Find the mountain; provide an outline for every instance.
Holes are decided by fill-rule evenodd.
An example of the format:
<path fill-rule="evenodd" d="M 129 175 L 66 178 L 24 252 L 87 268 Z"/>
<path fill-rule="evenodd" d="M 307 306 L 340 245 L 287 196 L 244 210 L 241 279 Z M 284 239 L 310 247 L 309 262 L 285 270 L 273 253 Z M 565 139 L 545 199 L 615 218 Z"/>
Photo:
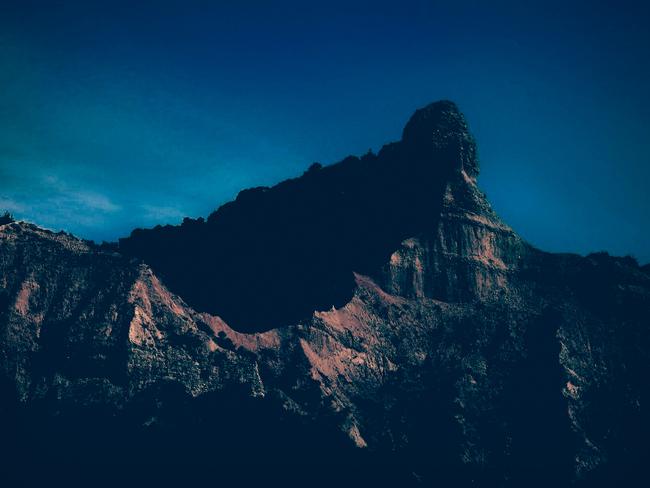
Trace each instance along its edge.
<path fill-rule="evenodd" d="M 451 102 L 439 102 L 417 112 L 405 127 L 402 141 L 384 146 L 377 156 L 370 153 L 361 158 L 349 157 L 337 164 L 325 167 L 315 164 L 300 178 L 285 181 L 271 188 L 262 187 L 241 191 L 236 200 L 222 206 L 205 220 L 186 219 L 183 225 L 135 231 L 119 243 L 119 252 L 141 258 L 195 309 L 217 314 L 238 330 L 249 332 L 263 331 L 308 319 L 314 311 L 342 306 L 352 298 L 354 287 L 353 272 L 371 275 L 377 272 L 403 240 L 436 228 L 445 184 L 453 170 L 463 166 L 472 177 L 478 172 L 475 145 L 463 117 Z M 445 136 L 431 139 L 435 131 Z"/>
<path fill-rule="evenodd" d="M 361 158 L 350 157 L 326 168 L 315 164 L 301 177 L 267 188 L 248 189 L 204 220 L 186 219 L 182 225 L 137 230 L 114 246 L 101 246 L 19 221 L 0 225 L 0 404 L 6 451 L 3 474 L 28 486 L 51 479 L 73 483 L 169 484 L 173 483 L 322 485 L 505 486 L 602 486 L 644 478 L 648 461 L 650 333 L 650 272 L 631 258 L 546 253 L 526 243 L 496 215 L 477 185 L 479 170 L 476 147 L 462 113 L 446 100 L 418 110 L 406 125 L 401 140 Z"/>

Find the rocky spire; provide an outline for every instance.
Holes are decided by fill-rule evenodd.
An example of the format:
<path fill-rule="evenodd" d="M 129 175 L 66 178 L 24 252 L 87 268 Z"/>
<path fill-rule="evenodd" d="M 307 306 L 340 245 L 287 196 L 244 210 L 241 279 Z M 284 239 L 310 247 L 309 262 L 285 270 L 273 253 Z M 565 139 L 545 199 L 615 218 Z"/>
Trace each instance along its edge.
<path fill-rule="evenodd" d="M 446 154 L 450 156 L 455 169 L 465 171 L 471 178 L 476 178 L 479 172 L 479 168 L 475 141 L 469 130 L 467 122 L 455 103 L 445 100 L 432 103 L 416 111 L 410 119 L 403 130 L 402 141 L 405 146 L 411 150 L 420 153 L 424 150 L 429 152 L 432 148 L 435 154 Z"/>

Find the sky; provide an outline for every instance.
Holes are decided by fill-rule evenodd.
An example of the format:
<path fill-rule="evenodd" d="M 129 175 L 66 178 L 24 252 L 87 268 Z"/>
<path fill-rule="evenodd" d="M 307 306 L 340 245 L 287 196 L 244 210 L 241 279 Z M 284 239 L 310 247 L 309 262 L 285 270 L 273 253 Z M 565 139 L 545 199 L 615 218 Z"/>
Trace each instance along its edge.
<path fill-rule="evenodd" d="M 650 262 L 650 47 L 649 9 L 644 2 L 509 2 L 491 1 L 307 2 L 91 1 L 0 1 L 0 207 L 16 217 L 98 241 L 127 236 L 132 228 L 180 222 L 184 216 L 205 216 L 246 187 L 272 184 L 301 173 L 314 161 L 328 164 L 399 139 L 403 126 L 415 109 L 439 99 L 453 99 L 465 114 L 478 143 L 481 168 L 480 185 L 501 217 L 531 243 L 548 251 L 587 253 L 602 250 Z"/>

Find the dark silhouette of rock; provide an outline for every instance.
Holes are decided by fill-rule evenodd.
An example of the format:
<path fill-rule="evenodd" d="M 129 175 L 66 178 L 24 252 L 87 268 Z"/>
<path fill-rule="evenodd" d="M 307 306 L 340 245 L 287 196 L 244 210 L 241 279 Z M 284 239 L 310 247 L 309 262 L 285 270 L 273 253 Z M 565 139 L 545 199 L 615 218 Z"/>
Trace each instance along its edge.
<path fill-rule="evenodd" d="M 14 221 L 14 219 L 12 215 L 8 212 L 7 211 L 0 215 L 0 225 L 2 225 L 10 223 Z"/>
<path fill-rule="evenodd" d="M 373 274 L 384 264 L 401 241 L 436 227 L 445 181 L 453 170 L 467 167 L 473 177 L 478 173 L 475 145 L 462 115 L 452 102 L 438 102 L 416 112 L 405 128 L 403 141 L 385 146 L 378 155 L 368 154 L 361 158 L 349 157 L 337 164 L 325 167 L 314 165 L 301 177 L 283 182 L 271 188 L 262 187 L 242 190 L 235 201 L 223 205 L 203 223 L 186 219 L 182 225 L 135 230 L 129 238 L 120 240 L 119 250 L 123 253 L 141 258 L 159 274 L 170 288 L 197 310 L 218 314 L 239 331 L 262 331 L 308 319 L 314 310 L 324 310 L 345 304 L 352 297 L 354 286 L 353 272 Z"/>
<path fill-rule="evenodd" d="M 187 219 L 179 226 L 136 231 L 118 246 L 97 245 L 19 221 L 0 225 L 0 427 L 8 453 L 0 457 L 0 474 L 12 484 L 32 486 L 54 480 L 74 485 L 223 483 L 227 484 L 455 486 L 606 486 L 644 483 L 648 466 L 650 331 L 650 274 L 632 258 L 596 253 L 586 256 L 546 253 L 530 246 L 498 218 L 477 186 L 476 150 L 463 118 L 451 102 L 439 102 L 416 112 L 404 131 L 402 141 L 384 147 L 379 154 L 349 159 L 328 167 L 313 166 L 301 177 L 270 188 L 247 189 L 204 221 Z"/>

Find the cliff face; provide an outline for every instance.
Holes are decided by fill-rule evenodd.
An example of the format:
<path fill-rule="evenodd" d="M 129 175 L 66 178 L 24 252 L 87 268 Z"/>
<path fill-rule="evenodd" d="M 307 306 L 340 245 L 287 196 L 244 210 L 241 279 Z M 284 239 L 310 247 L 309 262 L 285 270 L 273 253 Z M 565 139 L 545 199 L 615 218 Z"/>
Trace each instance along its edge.
<path fill-rule="evenodd" d="M 406 126 L 401 141 L 384 146 L 378 154 L 369 153 L 361 158 L 351 157 L 325 168 L 314 165 L 301 177 L 285 181 L 271 188 L 264 187 L 241 191 L 236 200 L 222 206 L 204 221 L 187 219 L 183 225 L 134 230 L 129 238 L 120 239 L 119 252 L 142 259 L 196 310 L 217 314 L 238 330 L 248 332 L 263 331 L 308 319 L 313 311 L 342 306 L 352 298 L 354 287 L 353 273 L 374 274 L 403 240 L 435 227 L 440 213 L 444 188 L 452 172 L 465 167 L 474 175 L 478 170 L 475 145 L 463 117 L 452 102 L 438 102 L 416 112 Z M 243 302 L 253 306 L 242 307 Z"/>
<path fill-rule="evenodd" d="M 320 480 L 341 483 L 395 480 L 405 484 L 495 486 L 593 484 L 642 474 L 649 432 L 650 274 L 629 258 L 548 254 L 531 247 L 497 217 L 476 185 L 478 170 L 475 147 L 462 115 L 446 101 L 418 110 L 406 127 L 401 142 L 384 147 L 379 154 L 308 172 L 301 178 L 243 195 L 205 221 L 137 233 L 120 245 L 121 254 L 24 223 L 0 225 L 0 369 L 4 426 L 14 436 L 11 461 L 16 474 L 29 482 L 39 478 L 24 467 L 35 443 L 61 452 L 50 465 L 56 467 L 72 465 L 90 465 L 119 481 L 184 479 L 211 480 L 218 466 L 243 466 L 232 472 L 219 471 L 219 479 L 261 479 L 300 483 Z M 231 316 L 248 325 L 276 303 L 280 311 L 248 333 L 235 330 L 218 315 L 216 292 L 225 291 Z M 203 307 L 196 310 L 165 286 L 168 278 L 172 288 Z M 268 324 L 286 317 L 303 317 L 268 330 Z M 204 241 L 193 262 L 184 246 L 193 246 Z M 295 248 L 325 236 L 301 255 Z M 153 463 L 177 466 L 153 471 L 143 468 Z M 76 443 L 100 449 L 102 456 L 90 454 Z M 123 256 L 141 254 L 145 262 Z M 168 264 L 175 251 L 180 263 Z M 220 245 L 212 238 L 224 231 Z M 232 278 L 239 267 L 244 277 Z"/>

